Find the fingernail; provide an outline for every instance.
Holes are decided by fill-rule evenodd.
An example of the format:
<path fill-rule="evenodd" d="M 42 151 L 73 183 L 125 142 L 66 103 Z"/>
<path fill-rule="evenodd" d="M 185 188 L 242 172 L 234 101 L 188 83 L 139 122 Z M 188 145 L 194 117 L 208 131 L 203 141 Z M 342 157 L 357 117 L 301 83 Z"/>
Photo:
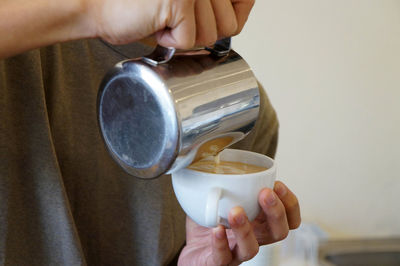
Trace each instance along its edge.
<path fill-rule="evenodd" d="M 246 223 L 247 217 L 242 207 L 235 207 L 233 208 L 232 208 L 229 214 L 229 219 L 231 226 L 237 227 L 238 226 L 244 225 Z"/>
<path fill-rule="evenodd" d="M 219 226 L 215 228 L 214 227 L 213 231 L 216 238 L 220 240 L 224 239 L 225 235 L 225 229 L 224 229 Z"/>
<path fill-rule="evenodd" d="M 246 217 L 242 208 L 238 207 L 236 207 L 231 210 L 231 214 L 233 218 L 233 221 L 236 226 L 240 226 L 244 224 L 246 220 Z"/>
<path fill-rule="evenodd" d="M 244 225 L 245 221 L 245 216 L 242 214 L 237 215 L 234 219 L 236 224 L 237 225 L 239 226 Z"/>
<path fill-rule="evenodd" d="M 266 198 L 266 204 L 270 206 L 274 206 L 276 203 L 277 202 L 275 194 L 272 191 L 271 194 L 270 192 Z"/>
<path fill-rule="evenodd" d="M 282 184 L 280 183 L 276 183 L 274 190 L 280 197 L 282 197 L 286 195 L 287 191 L 286 187 Z"/>

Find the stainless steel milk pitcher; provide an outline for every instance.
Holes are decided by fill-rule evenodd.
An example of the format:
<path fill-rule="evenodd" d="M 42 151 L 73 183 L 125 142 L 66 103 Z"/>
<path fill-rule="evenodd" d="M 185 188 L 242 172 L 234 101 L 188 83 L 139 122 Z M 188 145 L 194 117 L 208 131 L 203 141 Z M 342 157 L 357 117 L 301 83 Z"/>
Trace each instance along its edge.
<path fill-rule="evenodd" d="M 107 73 L 100 86 L 98 97 L 98 117 L 100 129 L 105 143 L 111 155 L 129 174 L 143 178 L 153 178 L 185 167 L 195 160 L 215 154 L 246 136 L 253 127 L 257 118 L 259 109 L 259 90 L 256 79 L 250 68 L 241 56 L 230 48 L 230 39 L 225 39 L 216 43 L 213 47 L 187 51 L 177 51 L 172 48 L 157 47 L 153 53 L 146 57 L 122 61 Z"/>

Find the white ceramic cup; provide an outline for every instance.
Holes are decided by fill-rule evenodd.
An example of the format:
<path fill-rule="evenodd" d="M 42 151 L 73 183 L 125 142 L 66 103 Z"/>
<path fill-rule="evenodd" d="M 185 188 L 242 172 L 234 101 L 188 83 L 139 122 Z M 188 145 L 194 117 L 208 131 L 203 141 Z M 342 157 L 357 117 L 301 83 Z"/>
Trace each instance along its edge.
<path fill-rule="evenodd" d="M 202 172 L 185 168 L 172 173 L 172 183 L 177 198 L 182 208 L 190 218 L 200 225 L 208 227 L 216 227 L 219 223 L 229 227 L 228 220 L 228 213 L 233 207 L 240 206 L 244 209 L 250 221 L 254 219 L 260 211 L 260 207 L 258 203 L 258 197 L 260 190 L 266 187 L 272 188 L 276 177 L 276 167 L 273 159 L 261 154 L 242 150 L 226 149 L 220 153 L 220 160 L 224 161 L 241 162 L 266 167 L 267 170 L 255 173 L 245 174 L 217 174 Z"/>

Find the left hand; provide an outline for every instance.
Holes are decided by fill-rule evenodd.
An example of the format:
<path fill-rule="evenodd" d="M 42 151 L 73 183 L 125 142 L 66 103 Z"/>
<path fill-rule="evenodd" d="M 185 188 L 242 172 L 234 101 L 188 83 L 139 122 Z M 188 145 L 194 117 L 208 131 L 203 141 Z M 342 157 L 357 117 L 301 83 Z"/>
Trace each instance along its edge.
<path fill-rule="evenodd" d="M 290 229 L 295 229 L 299 227 L 301 221 L 299 203 L 295 196 L 282 182 L 276 181 L 273 190 L 265 188 L 260 192 L 258 200 L 262 210 L 258 216 L 250 223 L 244 211 L 241 207 L 235 207 L 230 211 L 228 219 L 231 229 L 226 229 L 221 225 L 215 228 L 208 228 L 200 226 L 188 217 L 186 223 L 186 245 L 182 251 L 177 265 L 237 265 L 254 257 L 258 252 L 259 246 L 273 243 L 286 238 Z"/>

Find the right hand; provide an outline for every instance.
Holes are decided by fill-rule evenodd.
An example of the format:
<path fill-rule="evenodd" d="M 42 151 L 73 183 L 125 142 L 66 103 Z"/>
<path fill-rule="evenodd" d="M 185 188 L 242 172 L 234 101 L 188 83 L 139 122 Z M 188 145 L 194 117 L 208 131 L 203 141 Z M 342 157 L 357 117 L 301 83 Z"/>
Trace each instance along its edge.
<path fill-rule="evenodd" d="M 248 219 L 242 207 L 236 207 L 231 210 L 229 214 L 228 219 L 231 229 L 226 229 L 221 225 L 215 228 L 208 228 L 200 226 L 188 217 L 186 221 L 186 244 L 181 253 L 179 258 L 178 265 L 238 265 L 254 257 L 258 252 L 259 246 L 274 243 L 283 239 L 288 235 L 289 230 L 298 228 L 300 224 L 301 220 L 299 203 L 295 194 L 285 185 L 281 182 L 277 180 L 273 190 L 266 188 L 261 191 L 258 198 L 262 210 L 256 218 L 251 223 Z"/>
<path fill-rule="evenodd" d="M 158 43 L 163 46 L 187 49 L 196 46 L 201 46 L 213 44 L 217 39 L 238 34 L 242 29 L 254 4 L 254 0 L 83 0 L 86 4 L 87 20 L 95 36 L 99 37 L 112 44 L 125 44 L 142 39 L 149 36 L 154 35 Z"/>

